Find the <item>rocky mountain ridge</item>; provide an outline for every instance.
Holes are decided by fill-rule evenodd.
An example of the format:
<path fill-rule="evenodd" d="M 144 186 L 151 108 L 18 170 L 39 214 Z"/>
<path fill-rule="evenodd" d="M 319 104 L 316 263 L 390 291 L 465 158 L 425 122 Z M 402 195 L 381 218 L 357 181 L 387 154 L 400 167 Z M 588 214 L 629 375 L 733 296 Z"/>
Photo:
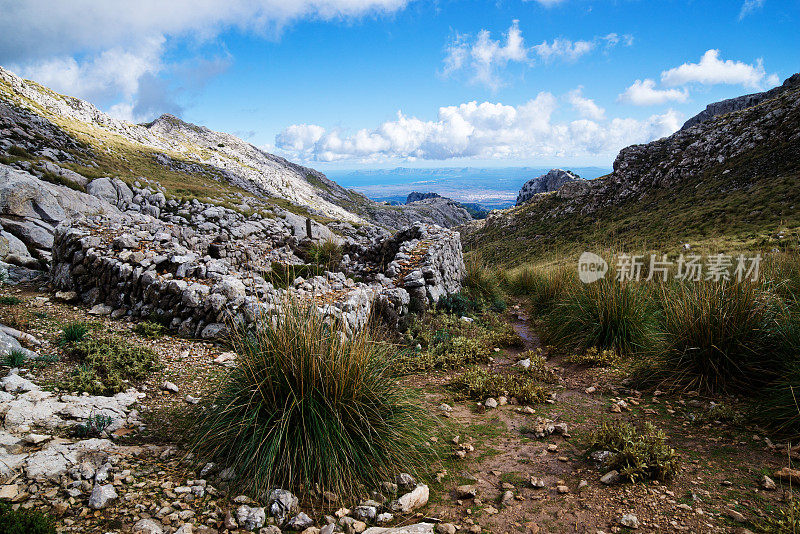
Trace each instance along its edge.
<path fill-rule="evenodd" d="M 191 180 L 201 180 L 203 189 L 210 190 L 208 181 L 225 183 L 255 196 L 262 201 L 298 212 L 307 212 L 322 218 L 353 224 L 371 223 L 393 229 L 415 222 L 444 223 L 454 219 L 459 223 L 467 220 L 462 213 L 449 213 L 444 217 L 437 211 L 410 209 L 387 209 L 360 194 L 341 187 L 317 171 L 290 162 L 263 150 L 234 136 L 185 122 L 171 115 L 164 115 L 146 125 L 134 124 L 111 117 L 87 102 L 57 93 L 32 81 L 25 80 L 0 67 L 0 114 L 11 131 L 17 126 L 20 140 L 29 138 L 25 148 L 37 158 L 42 157 L 58 167 L 60 162 L 71 162 L 76 166 L 103 168 L 97 161 L 98 152 L 116 160 L 115 165 L 132 157 L 148 159 L 143 169 L 131 167 L 130 172 L 142 170 L 142 174 L 179 173 L 191 175 Z M 61 144 L 53 145 L 51 140 L 64 140 Z M 11 145 L 7 143 L 2 148 L 8 149 Z"/>
<path fill-rule="evenodd" d="M 569 182 L 553 192 L 536 195 L 521 206 L 493 212 L 484 222 L 473 223 L 461 231 L 469 234 L 467 245 L 510 262 L 512 253 L 531 254 L 535 247 L 520 248 L 520 243 L 533 239 L 542 245 L 606 239 L 615 240 L 621 235 L 670 240 L 679 235 L 756 231 L 773 225 L 790 224 L 797 219 L 796 185 L 800 172 L 800 87 L 796 82 L 800 77 L 796 74 L 779 88 L 741 100 L 740 104 L 752 101 L 755 105 L 712 117 L 651 143 L 623 148 L 615 160 L 613 173 L 601 178 Z M 714 220 L 725 220 L 724 226 L 714 225 Z M 764 202 L 771 202 L 767 211 Z"/>
<path fill-rule="evenodd" d="M 583 180 L 580 176 L 568 170 L 558 169 L 553 169 L 545 174 L 528 180 L 522 187 L 517 197 L 516 204 L 518 206 L 524 203 L 537 194 L 550 192 L 558 189 L 566 183 L 578 180 Z"/>

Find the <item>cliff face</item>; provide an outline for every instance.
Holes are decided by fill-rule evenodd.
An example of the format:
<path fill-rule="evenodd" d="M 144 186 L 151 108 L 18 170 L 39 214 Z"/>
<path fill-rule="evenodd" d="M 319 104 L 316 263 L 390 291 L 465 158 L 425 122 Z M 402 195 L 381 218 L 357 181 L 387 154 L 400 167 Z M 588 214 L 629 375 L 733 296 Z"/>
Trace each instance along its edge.
<path fill-rule="evenodd" d="M 557 190 L 566 183 L 583 179 L 571 171 L 559 169 L 551 169 L 548 173 L 532 179 L 526 182 L 522 187 L 517 197 L 516 204 L 518 206 L 531 199 L 534 195 L 553 191 Z"/>
<path fill-rule="evenodd" d="M 635 233 L 653 239 L 674 239 L 693 235 L 693 224 L 706 235 L 710 233 L 758 232 L 771 226 L 790 223 L 798 218 L 797 187 L 800 170 L 800 75 L 795 75 L 780 87 L 759 95 L 750 95 L 731 103 L 709 106 L 709 117 L 666 137 L 647 144 L 630 146 L 619 152 L 611 174 L 594 180 L 569 182 L 554 192 L 534 195 L 528 202 L 509 210 L 493 212 L 482 225 L 474 224 L 469 229 L 468 244 L 509 261 L 513 243 L 534 238 L 542 245 L 567 240 L 577 241 L 599 236 L 610 240 Z M 749 101 L 756 104 L 716 116 L 712 113 L 733 107 L 745 106 Z M 533 254 L 517 247 L 513 251 Z"/>

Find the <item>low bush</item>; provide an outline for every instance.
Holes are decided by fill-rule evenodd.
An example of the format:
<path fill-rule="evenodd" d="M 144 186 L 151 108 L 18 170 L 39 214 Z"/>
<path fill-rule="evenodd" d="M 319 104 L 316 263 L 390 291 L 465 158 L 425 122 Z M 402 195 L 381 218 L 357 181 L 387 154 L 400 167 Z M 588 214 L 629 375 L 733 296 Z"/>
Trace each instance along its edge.
<path fill-rule="evenodd" d="M 100 437 L 105 430 L 105 429 L 109 427 L 113 420 L 110 416 L 101 414 L 93 414 L 83 423 L 81 423 L 73 427 L 73 436 L 80 439 L 95 438 Z"/>
<path fill-rule="evenodd" d="M 32 154 L 22 147 L 16 145 L 12 145 L 7 151 L 9 155 L 16 157 L 28 159 L 33 159 Z"/>
<path fill-rule="evenodd" d="M 564 362 L 573 364 L 584 365 L 594 367 L 613 367 L 619 364 L 621 360 L 620 356 L 613 350 L 606 349 L 601 351 L 594 346 L 586 350 L 574 353 L 569 355 L 564 358 Z"/>
<path fill-rule="evenodd" d="M 131 344 L 121 339 L 113 337 L 89 336 L 85 335 L 81 340 L 68 345 L 68 353 L 81 363 L 63 385 L 66 389 L 85 392 L 96 395 L 112 395 L 126 390 L 131 380 L 141 380 L 161 368 L 156 354 L 149 348 Z"/>
<path fill-rule="evenodd" d="M 466 264 L 466 271 L 465 276 L 462 282 L 463 290 L 467 297 L 487 308 L 497 311 L 504 311 L 506 306 L 499 280 L 499 271 L 483 263 L 476 259 L 470 259 Z"/>
<path fill-rule="evenodd" d="M 153 321 L 144 321 L 137 324 L 134 328 L 134 332 L 146 338 L 156 338 L 164 335 L 166 329 L 164 325 Z"/>
<path fill-rule="evenodd" d="M 22 301 L 21 299 L 15 296 L 11 296 L 5 295 L 7 296 L 0 296 L 0 305 L 17 305 L 21 303 Z"/>
<path fill-rule="evenodd" d="M 307 252 L 310 262 L 323 267 L 329 270 L 337 267 L 343 258 L 342 246 L 332 239 L 328 239 L 323 241 L 313 243 L 309 248 Z"/>
<path fill-rule="evenodd" d="M 429 448 L 426 443 L 434 427 L 425 409 L 418 404 L 416 394 L 399 384 L 394 374 L 393 361 L 396 356 L 387 344 L 374 342 L 368 332 L 347 336 L 338 325 L 330 325 L 313 310 L 296 303 L 286 303 L 282 314 L 274 323 L 266 319 L 253 330 L 239 332 L 232 341 L 240 356 L 239 365 L 232 370 L 213 402 L 200 412 L 193 447 L 201 461 L 214 461 L 233 469 L 236 486 L 258 497 L 275 487 L 297 490 L 302 487 L 335 492 L 342 498 L 361 496 L 402 471 L 417 472 L 425 465 Z"/>
<path fill-rule="evenodd" d="M 521 404 L 532 404 L 543 403 L 547 397 L 547 390 L 531 378 L 523 375 L 498 373 L 475 366 L 471 366 L 462 373 L 451 380 L 450 386 L 465 397 L 481 401 L 489 397 L 496 397 L 503 396 L 516 398 Z"/>
<path fill-rule="evenodd" d="M 608 451 L 613 454 L 602 464 L 605 471 L 617 470 L 623 478 L 634 482 L 644 480 L 654 480 L 663 481 L 671 479 L 677 472 L 679 467 L 679 459 L 675 452 L 666 442 L 666 435 L 661 431 L 656 429 L 650 422 L 646 422 L 641 431 L 631 424 L 622 422 L 603 422 L 590 438 L 589 451 Z"/>
<path fill-rule="evenodd" d="M 558 377 L 557 373 L 546 365 L 546 360 L 540 347 L 533 351 L 526 351 L 518 356 L 519 360 L 530 359 L 530 366 L 521 370 L 524 375 L 535 380 L 546 383 L 554 383 L 558 382 Z"/>
<path fill-rule="evenodd" d="M 49 517 L 37 511 L 20 508 L 17 511 L 12 508 L 11 504 L 0 502 L 0 531 L 4 534 L 55 534 L 56 532 L 54 521 Z"/>
<path fill-rule="evenodd" d="M 545 344 L 556 346 L 559 350 L 582 351 L 595 347 L 601 350 L 613 350 L 620 354 L 632 354 L 639 350 L 649 339 L 653 332 L 655 316 L 655 309 L 647 295 L 638 285 L 603 280 L 592 284 L 582 285 L 571 290 L 544 318 L 542 329 L 542 337 Z"/>

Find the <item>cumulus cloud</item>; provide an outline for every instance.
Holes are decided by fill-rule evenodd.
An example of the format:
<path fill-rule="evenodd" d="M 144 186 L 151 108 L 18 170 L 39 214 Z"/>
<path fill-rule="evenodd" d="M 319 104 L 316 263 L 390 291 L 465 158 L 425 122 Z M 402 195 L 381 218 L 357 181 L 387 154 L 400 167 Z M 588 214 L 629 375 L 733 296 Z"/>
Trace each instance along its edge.
<path fill-rule="evenodd" d="M 764 0 L 745 0 L 741 8 L 739 15 L 739 20 L 741 20 L 749 14 L 757 9 L 762 7 L 764 3 Z"/>
<path fill-rule="evenodd" d="M 504 84 L 499 73 L 510 63 L 532 64 L 531 56 L 535 56 L 545 63 L 560 61 L 573 62 L 601 46 L 608 50 L 620 44 L 630 46 L 633 41 L 633 36 L 613 33 L 587 41 L 583 40 L 574 41 L 564 38 L 556 38 L 552 42 L 544 41 L 527 49 L 517 20 L 514 20 L 502 39 L 494 40 L 488 30 L 481 30 L 475 38 L 467 34 L 457 34 L 446 47 L 443 74 L 449 76 L 461 70 L 472 72 L 471 82 L 496 90 Z"/>
<path fill-rule="evenodd" d="M 698 63 L 686 63 L 661 73 L 661 82 L 667 86 L 678 86 L 693 83 L 699 83 L 705 85 L 725 84 L 740 85 L 752 88 L 762 88 L 766 85 L 774 85 L 778 78 L 774 75 L 767 75 L 764 68 L 762 59 L 757 59 L 754 65 L 737 61 L 720 59 L 720 51 L 716 49 L 711 49 L 705 52 Z"/>
<path fill-rule="evenodd" d="M 575 157 L 593 155 L 614 155 L 620 148 L 635 143 L 645 142 L 673 133 L 680 125 L 680 115 L 672 110 L 641 120 L 623 118 L 601 121 L 586 118 L 570 122 L 556 122 L 552 118 L 558 107 L 558 100 L 550 92 L 543 92 L 525 104 L 513 106 L 489 102 L 471 102 L 440 108 L 436 120 L 423 120 L 398 112 L 396 119 L 385 122 L 373 129 L 362 129 L 350 134 L 338 129 L 328 130 L 318 125 L 299 124 L 288 127 L 276 137 L 276 146 L 293 157 L 307 161 L 330 161 L 348 160 L 368 162 L 396 159 L 444 160 L 461 158 L 494 159 L 552 157 Z"/>
<path fill-rule="evenodd" d="M 281 28 L 295 20 L 307 18 L 326 20 L 350 18 L 394 12 L 403 8 L 409 0 L 229 0 L 222 2 L 215 0 L 140 0 L 133 2 L 118 0 L 76 0 L 68 2 L 55 2 L 48 0 L 0 0 L 0 64 L 7 65 L 21 74 L 71 95 L 92 100 L 114 99 L 107 102 L 110 113 L 131 120 L 142 120 L 147 114 L 180 110 L 173 97 L 183 90 L 156 78 L 167 71 L 185 87 L 203 85 L 208 73 L 224 71 L 230 62 L 229 58 L 194 58 L 188 68 L 181 64 L 166 64 L 164 55 L 169 39 L 189 36 L 198 43 L 208 42 L 221 32 L 233 27 L 246 31 L 277 35 Z"/>
<path fill-rule="evenodd" d="M 582 95 L 582 87 L 578 87 L 567 94 L 566 99 L 577 112 L 583 117 L 595 120 L 600 120 L 604 118 L 605 110 L 596 104 L 592 99 L 586 98 Z"/>
<path fill-rule="evenodd" d="M 655 80 L 649 79 L 637 80 L 620 95 L 618 101 L 633 104 L 639 106 L 646 106 L 662 104 L 673 101 L 676 102 L 685 102 L 688 98 L 689 94 L 687 89 L 657 89 Z"/>
<path fill-rule="evenodd" d="M 497 70 L 512 62 L 526 62 L 528 54 L 517 20 L 514 20 L 505 35 L 503 41 L 491 39 L 491 33 L 487 30 L 481 30 L 474 42 L 470 42 L 470 36 L 459 34 L 447 47 L 447 54 L 445 58 L 444 74 L 449 75 L 461 69 L 469 69 L 473 72 L 472 82 L 485 85 L 496 90 L 502 83 L 497 74 Z"/>

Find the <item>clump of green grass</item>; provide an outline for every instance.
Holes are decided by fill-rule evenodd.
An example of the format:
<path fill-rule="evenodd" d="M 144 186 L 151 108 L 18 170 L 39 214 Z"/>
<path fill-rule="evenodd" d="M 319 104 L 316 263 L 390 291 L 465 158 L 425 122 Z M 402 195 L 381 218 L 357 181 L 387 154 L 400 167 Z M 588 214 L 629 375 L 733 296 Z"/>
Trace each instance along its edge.
<path fill-rule="evenodd" d="M 504 281 L 503 285 L 509 293 L 529 299 L 532 308 L 535 312 L 542 313 L 549 311 L 562 297 L 566 293 L 576 285 L 577 278 L 575 270 L 566 266 L 538 267 L 531 265 L 526 265 L 505 272 L 503 277 Z"/>
<path fill-rule="evenodd" d="M 62 330 L 58 338 L 58 344 L 62 347 L 72 343 L 78 342 L 83 340 L 90 330 L 90 326 L 86 323 L 77 321 L 79 322 L 72 322 L 66 325 Z"/>
<path fill-rule="evenodd" d="M 525 404 L 532 404 L 543 403 L 547 397 L 547 390 L 533 379 L 527 376 L 493 372 L 476 366 L 470 366 L 462 373 L 451 380 L 450 386 L 465 397 L 482 401 L 489 397 L 503 396 L 516 398 L 518 402 Z"/>
<path fill-rule="evenodd" d="M 33 155 L 28 152 L 27 150 L 22 147 L 16 145 L 12 145 L 7 151 L 9 155 L 16 157 L 27 159 L 33 159 Z"/>
<path fill-rule="evenodd" d="M 474 258 L 472 258 L 466 262 L 466 271 L 464 279 L 462 280 L 463 292 L 471 299 L 482 303 L 495 311 L 501 311 L 505 310 L 506 306 L 499 280 L 499 270 L 489 266 Z"/>
<path fill-rule="evenodd" d="M 633 482 L 644 480 L 656 480 L 663 481 L 671 479 L 678 472 L 679 459 L 676 453 L 666 442 L 666 436 L 663 431 L 657 430 L 652 423 L 646 421 L 641 431 L 631 424 L 622 422 L 603 422 L 590 438 L 589 452 L 605 450 L 613 453 L 603 466 L 606 471 L 617 470 L 622 477 Z"/>
<path fill-rule="evenodd" d="M 113 420 L 110 416 L 102 414 L 93 414 L 83 423 L 81 423 L 73 427 L 72 432 L 74 437 L 82 439 L 100 437 L 105 430 L 110 426 Z"/>
<path fill-rule="evenodd" d="M 274 324 L 267 317 L 251 331 L 239 331 L 232 341 L 240 355 L 239 366 L 233 369 L 211 405 L 204 408 L 196 428 L 194 449 L 202 461 L 213 460 L 233 469 L 236 477 L 234 484 L 256 496 L 262 496 L 272 488 L 279 487 L 296 490 L 302 487 L 334 492 L 343 498 L 360 496 L 402 471 L 419 472 L 426 463 L 429 448 L 426 443 L 434 425 L 417 400 L 417 395 L 400 384 L 395 377 L 391 345 L 374 342 L 368 331 L 345 336 L 339 324 L 330 325 L 312 309 L 290 301 Z"/>
<path fill-rule="evenodd" d="M 27 360 L 27 356 L 25 352 L 17 349 L 13 349 L 4 359 L 4 365 L 11 367 L 19 367 L 25 364 Z"/>
<path fill-rule="evenodd" d="M 10 305 L 8 306 L 16 305 L 20 304 L 22 301 L 21 299 L 15 296 L 11 296 L 5 295 L 7 296 L 0 296 L 0 305 Z"/>
<path fill-rule="evenodd" d="M 115 337 L 88 336 L 84 335 L 81 340 L 68 345 L 68 353 L 81 363 L 66 381 L 65 389 L 85 392 L 97 395 L 111 395 L 127 390 L 130 381 L 143 379 L 161 368 L 157 355 L 149 348 L 133 344 Z"/>
<path fill-rule="evenodd" d="M 163 336 L 166 329 L 164 325 L 153 321 L 144 321 L 137 324 L 134 328 L 134 332 L 146 338 L 157 338 Z"/>
<path fill-rule="evenodd" d="M 654 326 L 655 310 L 648 296 L 642 288 L 631 283 L 603 280 L 592 284 L 577 286 L 544 317 L 542 331 L 544 343 L 566 350 L 581 351 L 595 347 L 601 350 L 611 349 L 620 354 L 632 354 L 639 350 L 651 336 Z"/>
<path fill-rule="evenodd" d="M 321 266 L 329 270 L 337 267 L 343 258 L 343 254 L 342 247 L 335 241 L 331 239 L 326 240 L 313 243 L 310 246 L 307 253 L 311 263 Z"/>
<path fill-rule="evenodd" d="M 569 355 L 564 358 L 565 363 L 584 365 L 594 367 L 613 367 L 619 364 L 621 359 L 618 353 L 613 350 L 607 349 L 601 350 L 596 347 L 591 347 L 584 351 L 580 351 Z"/>
<path fill-rule="evenodd" d="M 49 517 L 37 511 L 20 508 L 15 511 L 9 503 L 0 502 L 0 532 L 7 534 L 55 534 L 56 532 L 54 521 Z"/>
<path fill-rule="evenodd" d="M 766 426 L 777 437 L 793 440 L 800 438 L 800 362 L 793 362 L 779 379 L 765 388 L 754 407 L 753 419 Z"/>
<path fill-rule="evenodd" d="M 762 291 L 753 283 L 699 282 L 662 287 L 660 297 L 663 319 L 658 336 L 654 336 L 648 351 L 647 364 L 638 374 L 645 379 L 656 380 L 663 387 L 719 393 L 751 392 L 765 385 L 778 376 L 788 361 L 796 358 L 798 347 L 789 340 L 791 320 L 780 303 L 772 294 Z"/>

